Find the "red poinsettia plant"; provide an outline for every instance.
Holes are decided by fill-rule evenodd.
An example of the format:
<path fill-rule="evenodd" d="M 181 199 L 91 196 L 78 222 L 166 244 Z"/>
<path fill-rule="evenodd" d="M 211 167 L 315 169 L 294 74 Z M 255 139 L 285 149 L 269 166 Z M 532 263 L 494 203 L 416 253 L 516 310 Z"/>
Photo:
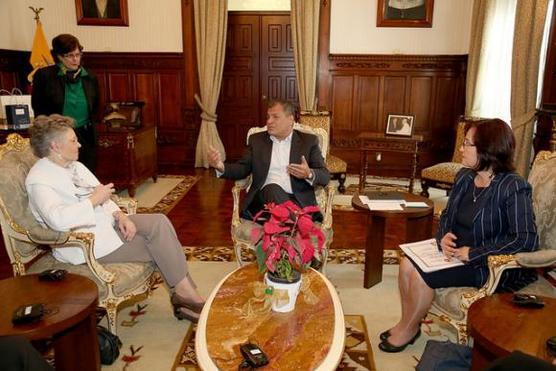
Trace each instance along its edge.
<path fill-rule="evenodd" d="M 309 266 L 314 258 L 319 259 L 325 240 L 323 232 L 314 224 L 311 214 L 319 211 L 318 206 L 310 206 L 301 208 L 290 200 L 278 205 L 272 203 L 265 205 L 265 208 L 255 215 L 254 220 L 258 220 L 262 216 L 267 216 L 267 220 L 260 229 L 253 229 L 252 238 L 256 248 L 257 261 L 261 272 L 269 271 L 276 277 L 291 281 L 295 271 L 302 272 Z"/>

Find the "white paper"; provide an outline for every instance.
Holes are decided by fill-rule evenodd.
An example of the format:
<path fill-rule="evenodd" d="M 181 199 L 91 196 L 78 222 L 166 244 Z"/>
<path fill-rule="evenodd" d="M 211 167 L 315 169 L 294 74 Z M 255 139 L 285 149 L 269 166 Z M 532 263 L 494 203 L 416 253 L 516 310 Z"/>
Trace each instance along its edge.
<path fill-rule="evenodd" d="M 368 197 L 365 195 L 359 195 L 359 200 L 364 204 L 368 204 L 369 200 L 370 201 Z"/>
<path fill-rule="evenodd" d="M 367 204 L 371 211 L 372 210 L 399 210 L 403 210 L 403 209 L 399 203 L 384 201 L 375 201 L 371 200 Z"/>
<path fill-rule="evenodd" d="M 433 272 L 435 271 L 465 265 L 459 259 L 453 258 L 450 259 L 446 258 L 442 252 L 438 250 L 436 239 L 429 239 L 427 240 L 420 241 L 413 243 L 401 244 L 399 245 L 406 255 L 412 259 L 421 269 L 424 272 Z"/>
<path fill-rule="evenodd" d="M 407 202 L 406 200 L 405 205 L 405 207 L 416 207 L 414 208 L 428 207 L 428 205 L 424 202 Z"/>

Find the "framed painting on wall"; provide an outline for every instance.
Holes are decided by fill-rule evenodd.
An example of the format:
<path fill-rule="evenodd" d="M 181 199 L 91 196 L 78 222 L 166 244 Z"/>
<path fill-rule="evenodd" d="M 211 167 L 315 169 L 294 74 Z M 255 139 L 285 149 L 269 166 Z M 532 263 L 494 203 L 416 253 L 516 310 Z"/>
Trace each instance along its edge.
<path fill-rule="evenodd" d="M 434 0 L 378 0 L 377 15 L 377 27 L 432 27 L 432 20 L 434 5 Z"/>
<path fill-rule="evenodd" d="M 107 26 L 129 26 L 128 15 L 128 7 L 127 0 L 75 0 L 77 19 L 77 24 L 80 25 Z"/>

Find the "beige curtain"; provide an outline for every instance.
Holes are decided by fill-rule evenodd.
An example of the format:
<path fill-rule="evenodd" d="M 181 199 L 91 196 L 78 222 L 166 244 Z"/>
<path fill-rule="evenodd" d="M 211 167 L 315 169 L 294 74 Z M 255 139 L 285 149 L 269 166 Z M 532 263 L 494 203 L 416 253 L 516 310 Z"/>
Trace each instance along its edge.
<path fill-rule="evenodd" d="M 517 172 L 524 177 L 528 176 L 531 152 L 533 132 L 535 120 L 535 111 L 537 100 L 537 94 L 540 53 L 547 10 L 548 0 L 529 0 L 517 2 L 516 15 L 513 47 L 512 66 L 511 99 L 511 123 L 516 139 L 516 156 L 515 160 Z"/>
<path fill-rule="evenodd" d="M 221 152 L 223 161 L 225 158 L 225 150 L 217 131 L 216 124 L 217 117 L 215 113 L 220 91 L 224 62 L 227 28 L 227 0 L 194 0 L 194 10 L 196 45 L 198 71 L 201 96 L 194 96 L 202 110 L 202 121 L 196 148 L 195 166 L 209 168 L 207 151 L 210 144 Z"/>
<path fill-rule="evenodd" d="M 475 106 L 477 99 L 477 90 L 476 88 L 481 59 L 484 51 L 483 35 L 488 6 L 487 1 L 483 0 L 475 0 L 473 6 L 471 31 L 466 82 L 466 99 L 465 116 L 474 116 Z"/>
<path fill-rule="evenodd" d="M 318 44 L 319 28 L 320 0 L 291 0 L 291 12 L 294 53 L 294 57 L 300 106 L 301 110 L 308 111 L 316 110 L 316 86 L 318 54 Z"/>

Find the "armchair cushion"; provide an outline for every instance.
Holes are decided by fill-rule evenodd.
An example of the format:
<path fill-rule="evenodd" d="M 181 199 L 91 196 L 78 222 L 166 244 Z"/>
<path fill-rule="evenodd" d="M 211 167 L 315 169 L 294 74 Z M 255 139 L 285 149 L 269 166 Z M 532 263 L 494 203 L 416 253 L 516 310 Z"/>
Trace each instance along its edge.
<path fill-rule="evenodd" d="M 347 170 L 347 162 L 333 155 L 329 154 L 326 158 L 326 166 L 328 170 L 331 174 L 338 173 L 345 173 Z"/>
<path fill-rule="evenodd" d="M 154 273 L 155 269 L 151 263 L 118 263 L 114 264 L 106 264 L 102 266 L 116 275 L 113 288 L 115 295 L 122 296 L 133 291 L 144 283 Z M 95 281 L 99 289 L 99 301 L 104 299 L 108 296 L 107 286 L 93 275 L 90 268 L 85 264 L 75 265 L 61 262 L 57 260 L 50 254 L 46 254 L 40 258 L 27 269 L 28 274 L 39 273 L 47 269 L 64 269 L 69 272 L 87 277 Z"/>
<path fill-rule="evenodd" d="M 440 163 L 427 168 L 423 169 L 420 177 L 433 180 L 440 182 L 450 183 L 453 184 L 454 182 L 455 176 L 458 172 L 463 166 L 461 163 L 449 162 L 443 162 L 445 163 Z"/>
<path fill-rule="evenodd" d="M 516 259 L 519 265 L 530 268 L 547 267 L 556 264 L 556 250 L 547 250 L 545 249 L 532 252 L 520 253 L 516 253 Z"/>

